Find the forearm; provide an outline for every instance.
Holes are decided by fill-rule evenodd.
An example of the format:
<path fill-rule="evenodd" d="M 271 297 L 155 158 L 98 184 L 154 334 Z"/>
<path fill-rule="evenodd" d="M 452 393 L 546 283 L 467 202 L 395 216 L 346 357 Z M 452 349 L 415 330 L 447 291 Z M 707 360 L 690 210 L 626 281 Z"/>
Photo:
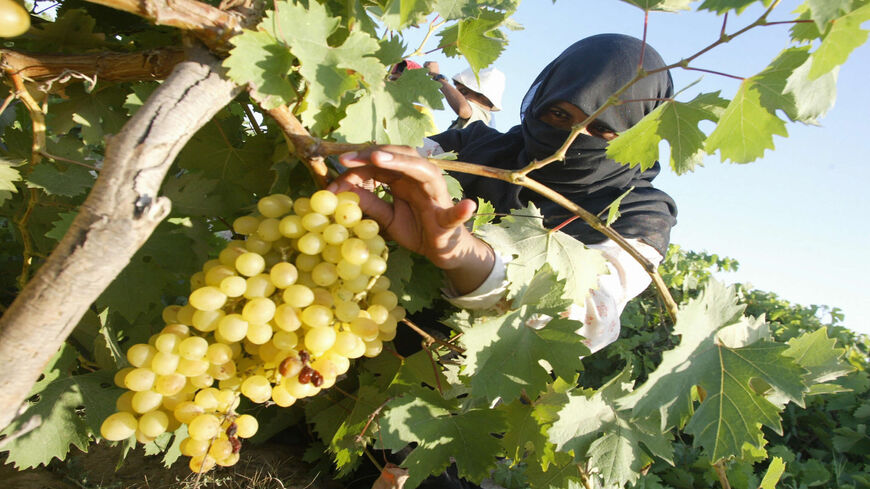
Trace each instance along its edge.
<path fill-rule="evenodd" d="M 455 260 L 451 260 L 450 268 L 445 269 L 445 274 L 454 291 L 462 296 L 478 288 L 489 276 L 495 262 L 495 253 L 490 246 L 478 238 L 473 237 L 472 245 L 469 250 L 459 255 Z"/>
<path fill-rule="evenodd" d="M 472 114 L 472 110 L 466 98 L 451 84 L 447 78 L 440 80 L 441 86 L 441 92 L 443 93 L 448 104 L 455 113 L 462 119 L 468 119 Z"/>

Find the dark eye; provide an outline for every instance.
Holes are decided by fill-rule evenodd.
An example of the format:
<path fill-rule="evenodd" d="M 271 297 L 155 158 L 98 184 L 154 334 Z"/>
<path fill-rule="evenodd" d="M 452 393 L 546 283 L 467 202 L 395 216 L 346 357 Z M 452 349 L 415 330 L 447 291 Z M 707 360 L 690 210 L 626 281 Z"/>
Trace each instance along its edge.
<path fill-rule="evenodd" d="M 568 113 L 556 107 L 551 107 L 548 111 L 552 116 L 557 118 L 560 119 L 567 119 L 570 117 Z"/>

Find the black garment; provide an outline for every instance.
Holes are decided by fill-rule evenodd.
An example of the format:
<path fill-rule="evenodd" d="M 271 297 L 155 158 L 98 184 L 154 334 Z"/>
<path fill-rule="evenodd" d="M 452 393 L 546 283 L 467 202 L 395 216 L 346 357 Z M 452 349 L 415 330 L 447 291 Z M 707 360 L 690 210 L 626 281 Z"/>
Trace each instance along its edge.
<path fill-rule="evenodd" d="M 505 169 L 520 169 L 535 159 L 540 159 L 555 153 L 567 138 L 569 132 L 551 127 L 537 119 L 547 107 L 558 101 L 570 102 L 588 114 L 595 112 L 616 91 L 633 78 L 642 53 L 644 69 L 649 72 L 666 66 L 657 52 L 637 39 L 620 34 L 602 34 L 581 40 L 569 47 L 540 73 L 523 100 L 522 123 L 504 134 L 477 122 L 461 130 L 448 131 L 432 137 L 445 151 L 456 151 L 460 160 Z M 655 248 L 664 256 L 669 242 L 670 230 L 676 221 L 676 204 L 667 194 L 653 187 L 651 182 L 660 170 L 658 163 L 646 171 L 616 163 L 605 156 L 606 140 L 580 134 L 568 150 L 565 162 L 556 162 L 530 173 L 530 177 L 560 193 L 591 213 L 597 214 L 630 188 L 635 187 L 620 203 L 621 216 L 611 226 L 626 238 L 638 238 Z M 504 213 L 532 202 L 543 211 L 545 227 L 554 227 L 571 217 L 572 213 L 534 192 L 506 182 L 467 174 L 455 174 L 468 198 L 480 197 L 493 203 L 497 212 Z M 670 73 L 661 71 L 639 81 L 621 95 L 620 100 L 637 100 L 608 108 L 596 120 L 617 132 L 627 130 L 674 93 Z M 576 220 L 562 230 L 585 243 L 596 243 L 607 239 L 581 220 Z"/>

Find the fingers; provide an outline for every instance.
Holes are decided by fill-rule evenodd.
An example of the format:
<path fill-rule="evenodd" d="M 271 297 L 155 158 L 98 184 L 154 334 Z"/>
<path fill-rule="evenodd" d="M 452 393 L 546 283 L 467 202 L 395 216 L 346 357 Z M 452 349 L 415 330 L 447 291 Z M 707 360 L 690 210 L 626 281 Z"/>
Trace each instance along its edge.
<path fill-rule="evenodd" d="M 360 198 L 360 208 L 367 215 L 379 223 L 384 230 L 391 224 L 394 214 L 393 207 L 372 192 L 365 189 L 363 185 L 371 179 L 354 171 L 350 171 L 343 174 L 334 180 L 327 186 L 327 190 L 337 193 L 345 191 L 351 191 L 357 194 Z"/>
<path fill-rule="evenodd" d="M 448 204 L 450 200 L 443 177 L 439 168 L 421 157 L 413 148 L 398 146 L 383 146 L 362 151 L 358 153 L 348 153 L 340 156 L 340 160 L 343 165 L 352 169 L 364 167 L 374 168 L 370 174 L 374 179 L 391 184 L 400 179 L 406 178 L 423 187 L 424 192 L 433 194 L 441 204 Z"/>
<path fill-rule="evenodd" d="M 464 225 L 474 214 L 477 208 L 477 204 L 472 200 L 468 199 L 464 199 L 453 206 L 448 208 L 443 212 L 439 214 L 439 225 L 445 228 L 450 229 Z"/>

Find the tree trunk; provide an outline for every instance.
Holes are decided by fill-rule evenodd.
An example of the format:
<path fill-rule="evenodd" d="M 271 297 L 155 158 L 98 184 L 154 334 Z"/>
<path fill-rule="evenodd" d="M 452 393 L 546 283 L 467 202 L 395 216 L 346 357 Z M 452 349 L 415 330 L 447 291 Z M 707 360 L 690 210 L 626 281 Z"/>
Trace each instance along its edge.
<path fill-rule="evenodd" d="M 177 65 L 173 72 L 127 123 L 119 134 L 108 139 L 103 167 L 94 186 L 66 234 L 56 248 L 0 319 L 0 359 L 6 373 L 0 377 L 0 429 L 7 427 L 15 417 L 46 364 L 66 339 L 89 307 L 122 270 L 170 210 L 170 200 L 157 195 L 167 170 L 191 136 L 242 90 L 221 76 L 222 69 L 218 60 L 203 50 L 197 50 L 190 59 Z"/>

